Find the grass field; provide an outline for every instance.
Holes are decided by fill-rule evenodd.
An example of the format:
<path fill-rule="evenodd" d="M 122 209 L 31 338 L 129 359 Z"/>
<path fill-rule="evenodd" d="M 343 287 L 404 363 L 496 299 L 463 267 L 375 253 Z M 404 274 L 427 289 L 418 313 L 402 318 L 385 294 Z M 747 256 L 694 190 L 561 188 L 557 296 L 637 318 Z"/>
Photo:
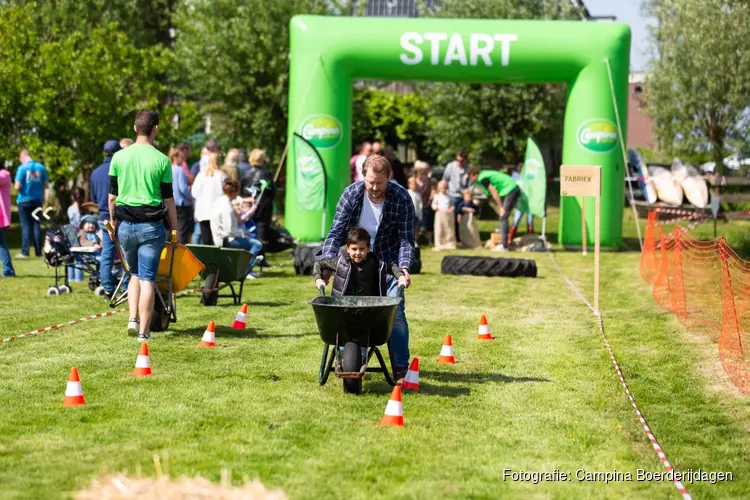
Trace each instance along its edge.
<path fill-rule="evenodd" d="M 62 498 L 89 484 L 95 477 L 140 467 L 150 475 L 153 455 L 168 452 L 171 476 L 200 474 L 218 482 L 221 468 L 229 468 L 236 483 L 245 475 L 260 478 L 267 487 L 283 488 L 291 498 L 568 498 L 678 498 L 672 482 L 637 482 L 636 469 L 664 472 L 618 381 L 589 310 L 572 294 L 545 254 L 523 254 L 538 261 L 538 279 L 447 277 L 439 274 L 440 255 L 424 251 L 424 272 L 406 293 L 412 355 L 421 358 L 421 392 L 404 394 L 405 429 L 377 428 L 391 390 L 380 376 L 370 374 L 361 397 L 345 396 L 337 379 L 320 388 L 315 380 L 322 347 L 308 301 L 316 294 L 310 278 L 296 277 L 287 253 L 272 257 L 276 268 L 246 286 L 249 330 L 239 333 L 227 329 L 238 309 L 225 300 L 216 308 L 203 308 L 195 295 L 178 299 L 179 321 L 165 334 L 155 334 L 149 345 L 154 376 L 138 380 L 131 376 L 138 349 L 137 341 L 125 335 L 126 315 L 100 319 L 0 345 L 0 366 L 4 378 L 0 398 L 0 498 Z M 658 308 L 638 273 L 638 251 L 603 253 L 601 307 L 610 341 L 631 390 L 658 440 L 676 469 L 733 472 L 733 482 L 686 484 L 694 498 L 742 498 L 750 489 L 750 400 L 738 396 L 720 367 L 715 343 L 685 330 L 672 315 Z M 20 279 L 0 280 L 0 337 L 5 337 L 108 309 L 80 284 L 70 296 L 44 297 L 52 273 L 40 260 L 14 261 Z M 592 287 L 592 256 L 560 251 L 555 256 L 566 274 L 590 297 Z M 503 480 L 503 470 L 563 471 L 573 475 L 569 481 L 533 483 Z M 87 404 L 72 410 L 61 405 L 70 366 L 79 368 Z M 574 476 L 577 470 L 631 472 L 633 482 L 580 482 Z M 435 363 L 445 333 L 452 333 L 457 362 L 454 367 Z M 209 319 L 217 322 L 217 347 L 211 351 L 196 348 Z M 487 314 L 496 341 L 480 343 L 475 339 L 480 314 Z M 731 241 L 745 241 L 748 225 L 720 225 Z M 627 246 L 637 251 L 633 221 L 626 215 Z M 707 226 L 696 234 L 709 235 Z"/>

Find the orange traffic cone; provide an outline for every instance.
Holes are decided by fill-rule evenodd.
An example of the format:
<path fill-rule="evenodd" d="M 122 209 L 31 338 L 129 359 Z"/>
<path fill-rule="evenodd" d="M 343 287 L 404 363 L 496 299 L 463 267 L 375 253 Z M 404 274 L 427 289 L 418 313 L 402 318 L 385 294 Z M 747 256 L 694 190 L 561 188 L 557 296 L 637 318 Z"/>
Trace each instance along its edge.
<path fill-rule="evenodd" d="M 215 347 L 215 325 L 214 321 L 210 321 L 199 345 L 199 347 Z"/>
<path fill-rule="evenodd" d="M 485 315 L 481 315 L 479 328 L 478 329 L 477 340 L 493 340 L 492 334 L 490 332 L 487 321 Z"/>
<path fill-rule="evenodd" d="M 246 328 L 246 324 L 247 304 L 243 303 L 241 310 L 238 312 L 236 317 L 231 326 L 231 328 L 240 330 L 244 330 Z"/>
<path fill-rule="evenodd" d="M 404 389 L 409 389 L 417 391 L 419 390 L 419 360 L 416 356 L 412 361 L 406 374 L 404 378 L 401 383 L 401 387 Z"/>
<path fill-rule="evenodd" d="M 63 405 L 69 407 L 73 407 L 85 404 L 82 388 L 78 371 L 76 367 L 71 367 L 69 375 Z"/>
<path fill-rule="evenodd" d="M 380 427 L 387 427 L 391 426 L 402 427 L 404 426 L 401 386 L 395 385 L 385 410 L 384 415 L 380 423 Z"/>
<path fill-rule="evenodd" d="M 148 376 L 152 374 L 150 364 L 150 360 L 148 351 L 148 347 L 147 343 L 143 343 L 140 347 L 140 351 L 136 361 L 136 363 L 133 375 L 136 376 Z"/>
<path fill-rule="evenodd" d="M 447 333 L 439 356 L 438 363 L 449 364 L 455 364 L 455 360 L 454 356 L 451 335 Z"/>

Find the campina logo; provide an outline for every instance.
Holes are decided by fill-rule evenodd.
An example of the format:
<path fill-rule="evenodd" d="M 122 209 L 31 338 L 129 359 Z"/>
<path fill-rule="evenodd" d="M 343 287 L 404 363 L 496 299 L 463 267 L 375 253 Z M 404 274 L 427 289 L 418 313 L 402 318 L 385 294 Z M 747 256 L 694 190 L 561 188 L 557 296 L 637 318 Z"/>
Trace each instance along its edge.
<path fill-rule="evenodd" d="M 585 121 L 579 128 L 577 134 L 577 140 L 580 146 L 589 151 L 596 153 L 607 153 L 613 151 L 617 145 L 617 130 L 615 124 L 609 120 L 601 118 L 595 118 Z"/>
<path fill-rule="evenodd" d="M 307 118 L 303 121 L 301 128 L 301 135 L 314 146 L 319 149 L 326 149 L 334 147 L 339 144 L 342 137 L 342 125 L 335 117 L 328 115 L 315 115 Z"/>

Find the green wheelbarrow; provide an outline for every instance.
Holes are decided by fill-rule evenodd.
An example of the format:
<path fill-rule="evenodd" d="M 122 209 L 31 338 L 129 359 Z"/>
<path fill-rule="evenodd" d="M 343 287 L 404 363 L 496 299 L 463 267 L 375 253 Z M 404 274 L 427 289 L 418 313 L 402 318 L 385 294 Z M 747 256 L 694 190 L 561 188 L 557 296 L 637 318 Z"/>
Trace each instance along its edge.
<path fill-rule="evenodd" d="M 320 287 L 320 296 L 310 301 L 324 347 L 318 377 L 319 385 L 325 385 L 331 372 L 343 380 L 344 393 L 362 394 L 362 380 L 366 372 L 383 373 L 387 383 L 391 386 L 395 385 L 392 347 L 390 342 L 391 332 L 398 307 L 403 299 L 403 287 L 399 287 L 399 297 L 349 296 L 325 296 L 325 287 Z M 378 346 L 386 345 L 391 363 L 387 366 Z M 374 356 L 378 360 L 379 367 L 367 366 Z"/>
<path fill-rule="evenodd" d="M 250 253 L 245 250 L 202 245 L 187 245 L 188 249 L 204 264 L 205 268 L 200 274 L 203 281 L 201 303 L 206 306 L 215 306 L 219 298 L 232 298 L 235 305 L 241 304 L 244 284 L 246 277 L 246 271 L 252 257 Z M 232 294 L 220 294 L 219 292 L 228 287 Z M 234 283 L 239 283 L 239 287 L 236 291 Z"/>

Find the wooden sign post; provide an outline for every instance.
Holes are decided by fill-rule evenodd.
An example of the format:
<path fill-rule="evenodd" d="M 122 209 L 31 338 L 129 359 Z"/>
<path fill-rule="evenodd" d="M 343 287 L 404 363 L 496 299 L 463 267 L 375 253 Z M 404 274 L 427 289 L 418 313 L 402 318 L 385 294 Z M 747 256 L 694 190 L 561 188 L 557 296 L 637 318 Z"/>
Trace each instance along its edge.
<path fill-rule="evenodd" d="M 587 241 L 585 210 L 585 196 L 593 196 L 595 200 L 594 275 L 594 309 L 598 314 L 599 310 L 600 245 L 600 209 L 601 187 L 601 166 L 574 166 L 564 165 L 560 167 L 561 196 L 581 196 L 582 226 L 582 243 L 583 255 L 586 255 Z"/>

